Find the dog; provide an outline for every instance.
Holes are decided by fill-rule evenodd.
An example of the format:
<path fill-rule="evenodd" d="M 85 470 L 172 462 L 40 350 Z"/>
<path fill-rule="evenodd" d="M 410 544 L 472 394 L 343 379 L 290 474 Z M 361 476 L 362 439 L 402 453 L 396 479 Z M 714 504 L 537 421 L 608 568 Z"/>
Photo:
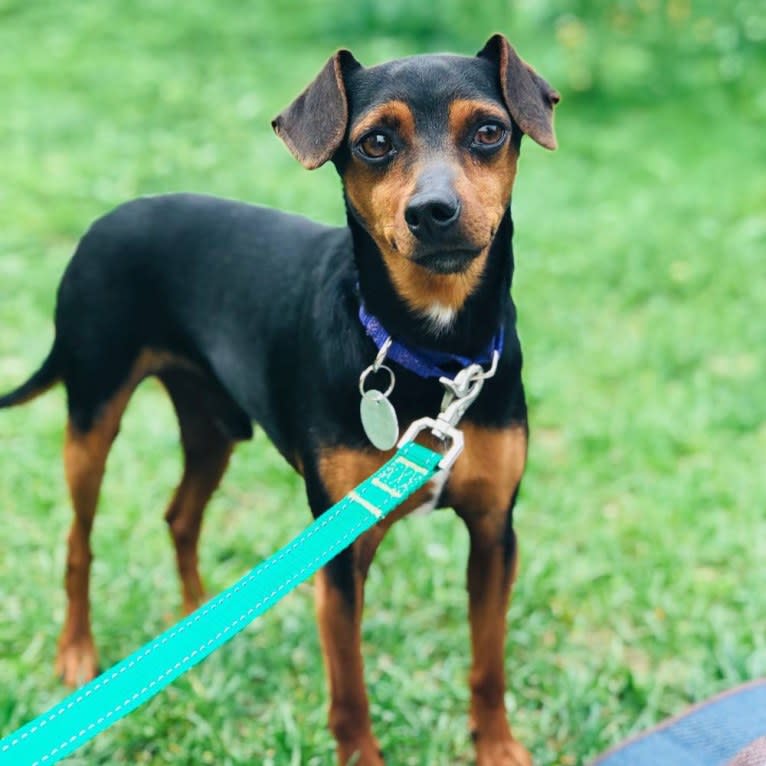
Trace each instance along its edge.
<path fill-rule="evenodd" d="M 531 756 L 512 736 L 504 704 L 505 615 L 518 560 L 512 513 L 526 458 L 528 428 L 515 309 L 510 293 L 513 272 L 511 195 L 523 133 L 548 150 L 557 147 L 552 120 L 558 93 L 519 57 L 503 35 L 494 35 L 475 57 L 440 54 L 413 56 L 365 69 L 347 49 L 333 55 L 310 85 L 272 122 L 276 133 L 303 166 L 312 170 L 331 160 L 342 181 L 348 225 L 334 228 L 279 211 L 202 195 L 166 194 L 128 201 L 92 224 L 81 239 L 60 283 L 55 314 L 55 339 L 48 356 L 27 382 L 0 399 L 0 408 L 27 402 L 61 381 L 66 388 L 68 415 L 64 454 L 65 473 L 74 510 L 66 566 L 67 613 L 58 648 L 56 668 L 68 685 L 86 682 L 99 672 L 89 617 L 90 534 L 107 457 L 131 395 L 141 380 L 154 375 L 165 387 L 177 414 L 185 460 L 182 478 L 165 514 L 175 547 L 185 612 L 193 611 L 205 596 L 196 558 L 203 509 L 222 478 L 235 443 L 252 437 L 254 423 L 261 426 L 289 464 L 303 476 L 311 511 L 316 518 L 390 458 L 392 444 L 372 445 L 359 416 L 360 373 L 382 356 L 373 326 L 406 351 L 403 361 L 388 360 L 394 390 L 377 393 L 405 424 L 439 411 L 442 392 L 437 373 L 453 374 L 467 364 L 496 362 L 496 369 L 460 425 L 466 446 L 445 481 L 422 490 L 339 555 L 317 575 L 315 588 L 318 622 L 330 692 L 329 725 L 337 742 L 338 763 L 380 766 L 384 760 L 371 726 L 360 648 L 360 627 L 365 577 L 379 543 L 392 524 L 418 507 L 453 507 L 470 534 L 468 581 L 471 642 L 470 719 L 478 766 L 528 766 Z"/>

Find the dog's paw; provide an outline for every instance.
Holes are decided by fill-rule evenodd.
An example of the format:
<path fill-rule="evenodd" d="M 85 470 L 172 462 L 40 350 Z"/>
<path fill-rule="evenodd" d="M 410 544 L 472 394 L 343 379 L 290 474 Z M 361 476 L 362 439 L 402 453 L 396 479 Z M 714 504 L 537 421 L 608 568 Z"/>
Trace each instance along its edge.
<path fill-rule="evenodd" d="M 516 741 L 511 739 L 477 744 L 477 766 L 533 766 L 532 758 L 526 749 Z"/>
<path fill-rule="evenodd" d="M 353 744 L 347 744 L 339 745 L 338 750 L 338 761 L 341 766 L 385 766 L 383 755 L 378 744 L 374 738 L 369 738 Z"/>
<path fill-rule="evenodd" d="M 181 610 L 182 614 L 184 617 L 189 615 L 195 611 L 207 601 L 208 601 L 209 597 L 204 589 L 201 589 L 200 591 L 192 595 L 185 595 L 183 599 Z"/>
<path fill-rule="evenodd" d="M 94 678 L 99 674 L 98 657 L 92 638 L 88 637 L 73 641 L 66 641 L 62 639 L 59 646 L 55 667 L 56 672 L 66 685 L 73 687 L 81 686 Z"/>

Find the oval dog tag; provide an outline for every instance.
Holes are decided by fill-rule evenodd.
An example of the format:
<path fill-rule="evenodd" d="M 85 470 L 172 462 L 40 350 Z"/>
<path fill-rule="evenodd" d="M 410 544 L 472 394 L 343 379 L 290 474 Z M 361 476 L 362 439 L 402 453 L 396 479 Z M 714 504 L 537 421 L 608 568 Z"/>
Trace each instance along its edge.
<path fill-rule="evenodd" d="M 385 395 L 380 391 L 372 389 L 364 392 L 360 404 L 360 416 L 365 433 L 373 445 L 380 450 L 388 450 L 395 446 L 399 437 L 399 428 L 397 415 L 393 406 Z"/>

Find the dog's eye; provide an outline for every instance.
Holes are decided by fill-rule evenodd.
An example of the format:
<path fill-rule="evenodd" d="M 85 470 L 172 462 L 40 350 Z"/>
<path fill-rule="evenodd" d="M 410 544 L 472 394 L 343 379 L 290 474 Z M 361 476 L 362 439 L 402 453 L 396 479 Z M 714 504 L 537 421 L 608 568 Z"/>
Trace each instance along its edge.
<path fill-rule="evenodd" d="M 485 123 L 478 128 L 475 133 L 472 142 L 474 146 L 489 148 L 499 146 L 507 135 L 507 130 L 501 125 L 497 123 Z"/>
<path fill-rule="evenodd" d="M 372 159 L 383 159 L 392 153 L 394 148 L 391 140 L 386 134 L 379 132 L 372 132 L 363 137 L 357 146 L 361 153 L 366 157 Z"/>

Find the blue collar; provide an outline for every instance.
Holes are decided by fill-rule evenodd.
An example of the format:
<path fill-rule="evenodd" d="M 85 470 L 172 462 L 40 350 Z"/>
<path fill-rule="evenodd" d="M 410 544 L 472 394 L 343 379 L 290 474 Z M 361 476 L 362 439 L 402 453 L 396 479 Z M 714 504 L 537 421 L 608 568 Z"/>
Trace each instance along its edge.
<path fill-rule="evenodd" d="M 459 370 L 474 364 L 486 365 L 491 364 L 495 352 L 501 354 L 504 341 L 504 327 L 501 325 L 487 349 L 474 359 L 456 354 L 410 346 L 393 339 L 387 351 L 387 356 L 411 372 L 423 378 L 433 378 L 446 377 L 452 380 Z M 360 299 L 359 318 L 367 334 L 373 341 L 379 350 L 391 336 L 376 317 L 368 313 Z"/>

